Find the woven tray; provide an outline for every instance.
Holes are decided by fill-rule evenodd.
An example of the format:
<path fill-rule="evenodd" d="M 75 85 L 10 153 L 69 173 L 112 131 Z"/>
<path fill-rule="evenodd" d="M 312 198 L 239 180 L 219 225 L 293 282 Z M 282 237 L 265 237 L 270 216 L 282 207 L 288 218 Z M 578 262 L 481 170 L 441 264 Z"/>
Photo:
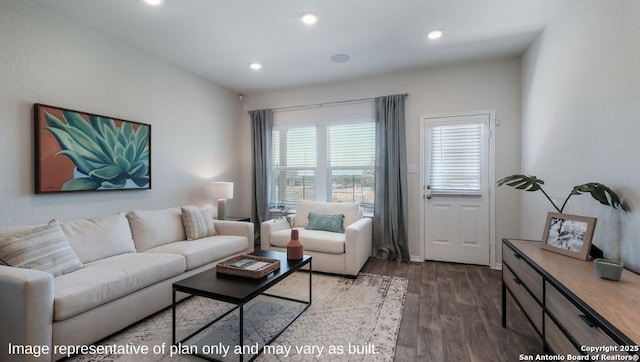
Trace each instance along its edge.
<path fill-rule="evenodd" d="M 220 273 L 237 276 L 252 278 L 261 278 L 280 268 L 280 260 L 250 255 L 240 255 L 220 263 L 216 267 L 217 272 Z M 256 270 L 249 269 L 253 266 L 257 263 L 260 263 L 265 261 L 267 264 Z M 238 263 L 245 259 L 247 263 Z M 239 266 L 239 264 L 248 264 L 245 266 Z"/>

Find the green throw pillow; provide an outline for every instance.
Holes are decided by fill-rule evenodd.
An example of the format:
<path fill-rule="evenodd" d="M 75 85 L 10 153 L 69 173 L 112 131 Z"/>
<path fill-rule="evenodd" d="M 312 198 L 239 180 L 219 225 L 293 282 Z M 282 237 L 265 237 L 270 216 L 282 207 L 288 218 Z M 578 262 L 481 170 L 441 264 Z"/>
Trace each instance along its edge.
<path fill-rule="evenodd" d="M 314 230 L 320 230 L 339 233 L 344 233 L 345 231 L 343 223 L 344 219 L 344 214 L 321 214 L 310 212 L 308 216 L 309 223 L 308 221 L 307 229 Z"/>

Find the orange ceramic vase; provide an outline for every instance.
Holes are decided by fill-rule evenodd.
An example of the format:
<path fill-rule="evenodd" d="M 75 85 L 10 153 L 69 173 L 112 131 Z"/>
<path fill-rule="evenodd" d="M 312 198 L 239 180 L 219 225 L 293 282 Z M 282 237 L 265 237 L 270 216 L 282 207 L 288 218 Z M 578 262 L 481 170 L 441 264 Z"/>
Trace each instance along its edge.
<path fill-rule="evenodd" d="M 287 259 L 292 260 L 299 260 L 303 258 L 304 249 L 302 244 L 299 239 L 299 233 L 297 229 L 291 229 L 291 239 L 287 245 Z"/>

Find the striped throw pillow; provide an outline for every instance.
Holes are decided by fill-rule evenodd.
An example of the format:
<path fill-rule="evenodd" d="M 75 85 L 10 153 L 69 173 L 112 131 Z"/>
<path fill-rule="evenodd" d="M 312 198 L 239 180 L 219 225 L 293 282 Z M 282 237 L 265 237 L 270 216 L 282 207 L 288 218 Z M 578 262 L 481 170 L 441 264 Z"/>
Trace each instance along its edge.
<path fill-rule="evenodd" d="M 186 207 L 181 207 L 183 224 L 185 229 L 187 240 L 194 240 L 215 235 L 215 229 L 212 216 L 207 210 L 201 210 L 196 206 L 184 206 Z"/>
<path fill-rule="evenodd" d="M 39 227 L 7 237 L 0 238 L 0 260 L 10 266 L 38 270 L 50 273 L 56 276 L 58 276 L 84 267 L 71 247 L 60 225 L 56 222 L 50 222 L 49 224 Z"/>

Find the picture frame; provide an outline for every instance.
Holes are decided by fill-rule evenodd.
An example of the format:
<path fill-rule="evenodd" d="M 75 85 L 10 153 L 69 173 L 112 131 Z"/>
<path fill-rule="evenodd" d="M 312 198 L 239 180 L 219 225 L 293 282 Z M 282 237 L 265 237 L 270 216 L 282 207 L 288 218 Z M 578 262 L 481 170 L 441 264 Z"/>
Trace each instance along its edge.
<path fill-rule="evenodd" d="M 571 257 L 583 260 L 587 260 L 597 219 L 592 217 L 579 216 L 569 214 L 548 212 L 547 218 L 541 244 L 541 248 L 547 250 Z"/>
<path fill-rule="evenodd" d="M 151 124 L 137 122 L 42 104 L 34 104 L 35 190 L 36 194 L 67 192 L 138 190 L 150 190 L 152 185 L 151 170 Z"/>

